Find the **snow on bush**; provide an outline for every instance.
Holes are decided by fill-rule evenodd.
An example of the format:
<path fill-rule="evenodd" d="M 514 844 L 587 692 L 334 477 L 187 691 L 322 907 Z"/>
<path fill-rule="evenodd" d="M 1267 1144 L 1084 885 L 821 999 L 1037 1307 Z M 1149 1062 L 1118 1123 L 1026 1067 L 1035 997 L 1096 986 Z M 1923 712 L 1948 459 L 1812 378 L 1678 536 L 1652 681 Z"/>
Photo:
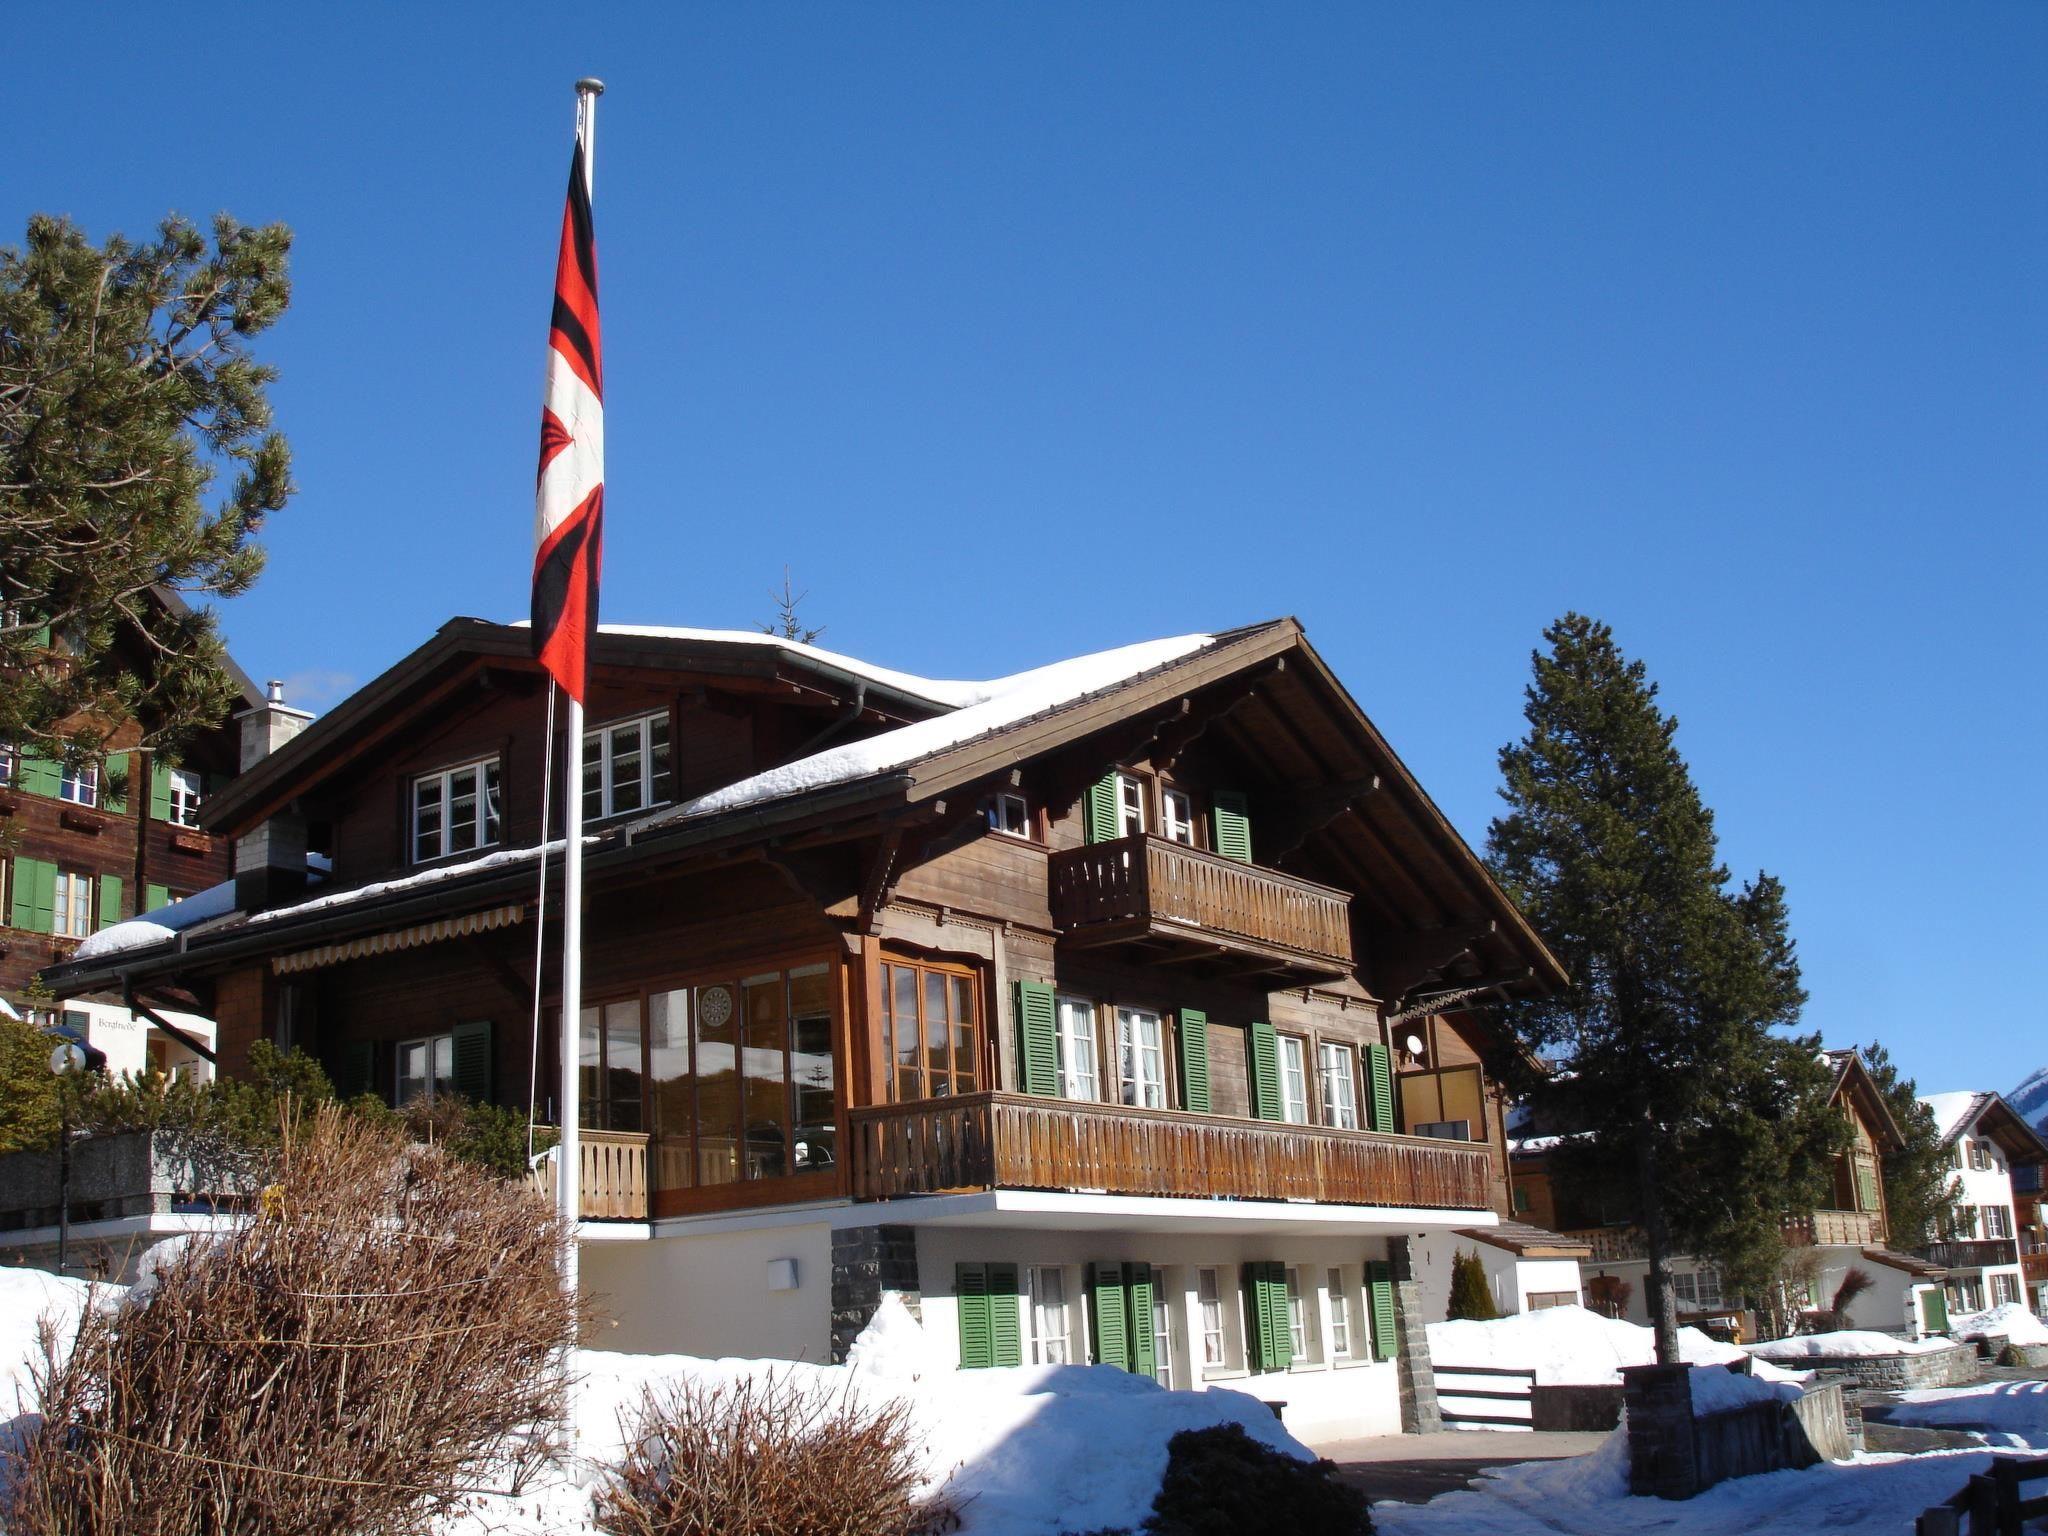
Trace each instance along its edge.
<path fill-rule="evenodd" d="M 1934 1351 L 1953 1347 L 1953 1341 L 1945 1338 L 1914 1340 L 1870 1331 L 1846 1330 L 1793 1337 L 1746 1346 L 1752 1354 L 1769 1360 L 1863 1358 Z"/>
<path fill-rule="evenodd" d="M 1431 1358 L 1436 1367 L 1492 1367 L 1535 1370 L 1537 1385 L 1619 1385 L 1621 1367 L 1655 1362 L 1654 1331 L 1647 1327 L 1605 1317 L 1581 1307 L 1567 1305 L 1486 1321 L 1454 1321 L 1428 1325 Z M 1680 1355 L 1686 1364 L 1719 1366 L 1744 1359 L 1744 1351 L 1689 1327 L 1679 1329 Z"/>
<path fill-rule="evenodd" d="M 2006 1303 L 1961 1319 L 1951 1326 L 1957 1338 L 1970 1339 L 1990 1336 L 2003 1337 L 2013 1344 L 2048 1344 L 2048 1327 L 2025 1306 L 2019 1303 Z"/>

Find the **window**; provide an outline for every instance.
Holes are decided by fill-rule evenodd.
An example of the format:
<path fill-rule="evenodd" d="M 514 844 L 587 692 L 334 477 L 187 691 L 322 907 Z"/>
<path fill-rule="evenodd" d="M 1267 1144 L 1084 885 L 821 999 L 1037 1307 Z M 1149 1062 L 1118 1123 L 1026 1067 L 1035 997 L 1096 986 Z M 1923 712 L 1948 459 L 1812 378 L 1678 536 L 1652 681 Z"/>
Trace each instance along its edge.
<path fill-rule="evenodd" d="M 499 834 L 500 798 L 499 766 L 496 758 L 420 777 L 414 781 L 412 813 L 413 861 L 424 862 L 497 844 Z"/>
<path fill-rule="evenodd" d="M 1527 1292 L 1527 1311 L 1535 1311 L 1568 1306 L 1579 1305 L 1578 1293 L 1572 1291 Z"/>
<path fill-rule="evenodd" d="M 2017 1303 L 2021 1300 L 2019 1277 L 2009 1274 L 1996 1274 L 1990 1277 L 1990 1300 L 1993 1307 L 2012 1303 Z"/>
<path fill-rule="evenodd" d="M 1951 1313 L 1959 1315 L 1971 1315 L 1984 1310 L 1984 1291 L 1981 1277 L 1964 1277 L 1950 1280 L 1947 1287 Z"/>
<path fill-rule="evenodd" d="M 1959 1205 L 1954 1208 L 1952 1216 L 1953 1235 L 1956 1240 L 1974 1240 L 1977 1235 L 1977 1207 L 1969 1205 Z"/>
<path fill-rule="evenodd" d="M 1121 1102 L 1130 1107 L 1167 1108 L 1163 1025 L 1159 1015 L 1145 1010 L 1119 1009 L 1118 1014 L 1118 1055 Z"/>
<path fill-rule="evenodd" d="M 977 988 L 972 974 L 962 969 L 894 960 L 883 965 L 883 1002 L 885 1039 L 893 1066 L 889 1082 L 892 1102 L 904 1102 L 974 1092 L 979 1088 L 980 1039 Z"/>
<path fill-rule="evenodd" d="M 395 1103 L 401 1107 L 415 1099 L 431 1100 L 451 1090 L 454 1064 L 454 1038 L 451 1033 L 401 1042 L 397 1049 L 397 1080 Z"/>
<path fill-rule="evenodd" d="M 100 800 L 99 768 L 97 763 L 68 755 L 61 769 L 60 788 L 60 799 L 83 806 L 96 806 Z"/>
<path fill-rule="evenodd" d="M 1063 1269 L 1055 1266 L 1034 1266 L 1027 1271 L 1030 1300 L 1030 1363 L 1046 1365 L 1070 1363 L 1070 1318 Z"/>
<path fill-rule="evenodd" d="M 1032 835 L 1031 821 L 1027 801 L 1023 795 L 1012 792 L 1003 792 L 992 797 L 987 804 L 986 811 L 988 826 L 993 830 L 1016 838 L 1029 839 Z"/>
<path fill-rule="evenodd" d="M 2011 1209 L 2001 1206 L 1983 1207 L 1985 1237 L 1993 1239 L 2010 1239 L 2013 1235 Z"/>
<path fill-rule="evenodd" d="M 1195 824 L 1192 798 L 1185 791 L 1166 789 L 1161 792 L 1162 818 L 1162 834 L 1168 840 L 1189 846 L 1195 845 Z"/>
<path fill-rule="evenodd" d="M 1286 1271 L 1286 1295 L 1292 1355 L 1293 1360 L 1299 1362 L 1313 1359 L 1314 1330 L 1307 1313 L 1314 1297 L 1305 1287 L 1303 1273 L 1299 1267 L 1289 1266 Z"/>
<path fill-rule="evenodd" d="M 1214 1268 L 1200 1268 L 1198 1272 L 1197 1300 L 1202 1332 L 1202 1348 L 1201 1363 L 1205 1369 L 1221 1368 L 1227 1364 L 1224 1310 L 1221 1297 L 1219 1271 Z"/>
<path fill-rule="evenodd" d="M 1131 775 L 1119 772 L 1115 775 L 1117 796 L 1119 837 L 1146 832 L 1145 790 L 1143 781 Z"/>
<path fill-rule="evenodd" d="M 19 751 L 14 745 L 0 744 L 0 789 L 14 785 L 19 776 Z"/>
<path fill-rule="evenodd" d="M 1722 1305 L 1718 1272 L 1712 1269 L 1703 1269 L 1695 1272 L 1674 1272 L 1671 1278 L 1674 1291 L 1681 1306 L 1687 1310 L 1700 1311 L 1717 1311 Z"/>
<path fill-rule="evenodd" d="M 172 824 L 188 828 L 197 828 L 199 824 L 199 810 L 202 803 L 202 776 L 198 773 L 189 769 L 172 768 L 168 774 L 170 811 L 169 818 Z"/>
<path fill-rule="evenodd" d="M 606 726 L 584 737 L 583 818 L 591 821 L 667 803 L 672 794 L 669 716 L 664 712 Z"/>
<path fill-rule="evenodd" d="M 1528 1214 L 1532 1207 L 1532 1199 L 1528 1188 L 1523 1185 L 1516 1185 L 1513 1191 L 1513 1209 L 1516 1214 Z"/>
<path fill-rule="evenodd" d="M 1350 1294 L 1344 1282 L 1341 1268 L 1330 1267 L 1326 1275 L 1330 1309 L 1330 1352 L 1333 1359 L 1349 1358 L 1352 1353 L 1352 1318 Z"/>
<path fill-rule="evenodd" d="M 1976 1171 L 1990 1171 L 1993 1165 L 1988 1144 L 1981 1140 L 1973 1140 L 1970 1144 L 1970 1166 Z"/>
<path fill-rule="evenodd" d="M 94 882 L 90 876 L 76 872 L 59 870 L 54 877 L 53 931 L 57 936 L 83 938 L 93 932 Z"/>
<path fill-rule="evenodd" d="M 1352 1129 L 1359 1128 L 1354 1050 L 1349 1045 L 1323 1041 L 1318 1047 L 1320 1079 L 1324 1123 L 1337 1128 Z"/>
<path fill-rule="evenodd" d="M 1171 1389 L 1174 1385 L 1173 1365 L 1174 1357 L 1172 1318 L 1173 1313 L 1164 1266 L 1152 1265 L 1151 1270 L 1153 1281 L 1151 1288 L 1154 1344 L 1154 1379 L 1163 1387 Z"/>
<path fill-rule="evenodd" d="M 1062 996 L 1058 1003 L 1058 1025 L 1057 1044 L 1061 1094 L 1068 1099 L 1100 1100 L 1100 1087 L 1097 1048 L 1096 1005 L 1090 1001 Z"/>
<path fill-rule="evenodd" d="M 1304 1124 L 1308 1122 L 1308 1100 L 1305 1041 L 1299 1037 L 1282 1035 L 1278 1039 L 1279 1052 L 1282 1119 L 1289 1123 Z"/>
<path fill-rule="evenodd" d="M 579 1023 L 580 1124 L 586 1128 L 640 1133 L 644 1127 L 643 1090 L 643 1053 L 639 998 L 635 998 L 582 1007 Z"/>

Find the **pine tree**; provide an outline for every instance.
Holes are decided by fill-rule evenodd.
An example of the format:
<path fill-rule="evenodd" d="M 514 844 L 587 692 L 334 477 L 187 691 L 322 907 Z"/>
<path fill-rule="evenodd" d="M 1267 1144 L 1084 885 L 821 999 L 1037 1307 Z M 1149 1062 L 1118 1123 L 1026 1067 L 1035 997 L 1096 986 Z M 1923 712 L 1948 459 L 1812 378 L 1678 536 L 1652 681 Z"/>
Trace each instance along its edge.
<path fill-rule="evenodd" d="M 1453 1253 L 1447 1313 L 1450 1320 L 1492 1320 L 1499 1315 L 1480 1259 L 1476 1252 L 1461 1251 Z"/>
<path fill-rule="evenodd" d="M 55 1146 L 60 1124 L 60 1082 L 50 1070 L 49 1061 L 55 1041 L 50 1034 L 25 1021 L 0 1014 L 0 1154 Z"/>
<path fill-rule="evenodd" d="M 782 585 L 779 593 L 771 591 L 770 595 L 777 608 L 777 614 L 774 620 L 759 626 L 760 632 L 805 644 L 815 643 L 825 632 L 824 626 L 807 627 L 798 616 L 799 605 L 809 596 L 808 589 L 801 593 L 794 593 L 789 568 L 785 566 Z"/>
<path fill-rule="evenodd" d="M 1663 714 L 1643 663 L 1625 658 L 1606 625 L 1571 612 L 1546 629 L 1525 701 L 1528 735 L 1500 752 L 1507 812 L 1489 828 L 1488 863 L 1563 963 L 1571 981 L 1557 996 L 1513 1003 L 1507 1014 L 1534 1052 L 1568 1057 L 1568 1070 L 1528 1085 L 1546 1119 L 1585 1131 L 1557 1160 L 1566 1179 L 1575 1165 L 1626 1170 L 1649 1250 L 1646 1296 L 1661 1362 L 1678 1360 L 1676 1310 L 1666 1262 L 1678 1252 L 1711 1257 L 1733 1288 L 1761 1289 L 1778 1271 L 1783 1213 L 1819 1203 L 1830 1157 L 1846 1140 L 1846 1124 L 1824 1104 L 1829 1078 L 1814 1040 L 1775 1032 L 1796 1023 L 1804 997 L 1781 884 L 1766 874 L 1735 890 L 1717 852 L 1713 822 L 1675 745 L 1676 720 Z"/>
<path fill-rule="evenodd" d="M 1903 1077 L 1884 1046 L 1874 1041 L 1863 1049 L 1863 1058 L 1906 1142 L 1902 1150 L 1886 1153 L 1883 1162 L 1884 1200 L 1890 1246 L 1908 1249 L 1931 1240 L 1950 1226 L 1956 1201 L 1950 1178 L 1951 1162 L 1932 1111 L 1918 1099 L 1916 1081 Z"/>
<path fill-rule="evenodd" d="M 30 220 L 25 247 L 0 249 L 0 739 L 50 755 L 99 752 L 110 728 L 132 717 L 146 722 L 144 745 L 169 750 L 224 715 L 236 698 L 212 614 L 149 600 L 150 588 L 229 598 L 248 589 L 263 567 L 256 532 L 291 494 L 288 447 L 272 426 L 267 392 L 275 371 L 253 360 L 248 344 L 287 307 L 290 234 L 281 224 L 252 229 L 221 215 L 208 238 L 182 218 L 167 219 L 153 240 L 134 243 L 117 236 L 95 248 L 70 221 L 38 215 Z"/>

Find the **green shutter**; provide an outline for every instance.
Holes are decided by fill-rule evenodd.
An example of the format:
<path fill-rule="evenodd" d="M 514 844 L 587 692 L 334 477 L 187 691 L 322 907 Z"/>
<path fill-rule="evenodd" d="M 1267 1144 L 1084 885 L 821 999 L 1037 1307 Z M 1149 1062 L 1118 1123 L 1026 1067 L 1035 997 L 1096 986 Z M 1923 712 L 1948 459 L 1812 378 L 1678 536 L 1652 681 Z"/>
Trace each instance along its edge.
<path fill-rule="evenodd" d="M 956 1264 L 955 1291 L 959 1333 L 960 1368 L 965 1369 L 989 1368 L 993 1363 L 988 1265 L 979 1263 Z"/>
<path fill-rule="evenodd" d="M 1248 1260 L 1242 1267 L 1242 1280 L 1246 1337 L 1246 1363 L 1249 1370 L 1256 1372 L 1269 1369 L 1268 1311 L 1264 1304 L 1263 1263 Z"/>
<path fill-rule="evenodd" d="M 1246 863 L 1253 862 L 1247 797 L 1243 792 L 1218 790 L 1213 796 L 1214 851 L 1224 857 Z"/>
<path fill-rule="evenodd" d="M 1119 829 L 1117 774 L 1113 769 L 1088 788 L 1084 808 L 1084 839 L 1091 844 L 1116 839 Z"/>
<path fill-rule="evenodd" d="M 1149 1376 L 1155 1374 L 1157 1363 L 1157 1342 L 1154 1329 L 1154 1276 L 1150 1263 L 1134 1263 L 1125 1266 L 1126 1292 L 1128 1303 L 1128 1334 L 1130 1341 L 1131 1368 L 1134 1373 Z"/>
<path fill-rule="evenodd" d="M 13 889 L 11 925 L 18 929 L 48 934 L 54 932 L 54 899 L 56 866 L 49 862 L 23 857 L 14 859 L 12 869 Z"/>
<path fill-rule="evenodd" d="M 1015 987 L 1015 1010 L 1017 1018 L 1019 1043 L 1019 1082 L 1026 1093 L 1055 1097 L 1061 1091 L 1057 1057 L 1058 1044 L 1055 993 L 1052 987 L 1044 983 L 1019 980 Z"/>
<path fill-rule="evenodd" d="M 145 887 L 146 911 L 155 911 L 169 904 L 171 898 L 169 888 L 160 884 L 151 883 Z"/>
<path fill-rule="evenodd" d="M 1949 1326 L 1949 1317 L 1946 1296 L 1943 1289 L 1938 1286 L 1920 1292 L 1922 1315 L 1923 1331 L 1932 1333 L 1945 1332 Z"/>
<path fill-rule="evenodd" d="M 1123 1280 L 1123 1265 L 1113 1262 L 1096 1262 L 1090 1266 L 1090 1285 L 1095 1341 L 1095 1359 L 1098 1364 L 1112 1365 L 1128 1371 L 1131 1367 L 1128 1315 L 1128 1299 Z"/>
<path fill-rule="evenodd" d="M 1265 1302 L 1269 1315 L 1268 1331 L 1271 1339 L 1271 1370 L 1287 1370 L 1293 1359 L 1288 1288 L 1285 1265 L 1276 1261 L 1269 1261 L 1264 1267 L 1266 1274 Z"/>
<path fill-rule="evenodd" d="M 1370 1261 L 1366 1267 L 1368 1300 L 1371 1317 L 1373 1357 L 1378 1360 L 1393 1359 L 1396 1353 L 1395 1322 L 1391 1265 L 1385 1261 Z"/>
<path fill-rule="evenodd" d="M 1248 1028 L 1253 1114 L 1258 1118 L 1275 1122 L 1283 1119 L 1279 1081 L 1277 1039 L 1273 1026 L 1266 1021 L 1253 1021 Z"/>
<path fill-rule="evenodd" d="M 19 785 L 24 792 L 56 798 L 61 790 L 61 767 L 56 761 L 23 751 L 19 761 Z"/>
<path fill-rule="evenodd" d="M 1183 1111 L 1209 1113 L 1212 1107 L 1209 1077 L 1207 1018 L 1204 1011 L 1182 1008 L 1179 1015 L 1179 1054 Z"/>
<path fill-rule="evenodd" d="M 170 766 L 160 754 L 151 753 L 150 818 L 160 822 L 169 821 L 171 814 Z"/>
<path fill-rule="evenodd" d="M 103 808 L 112 813 L 125 814 L 127 807 L 127 793 L 133 786 L 125 783 L 120 793 L 115 793 L 113 787 L 116 775 L 126 778 L 132 760 L 129 754 L 123 753 L 107 757 L 101 767 L 101 778 L 105 791 L 101 798 Z"/>
<path fill-rule="evenodd" d="M 1873 1213 L 1879 1209 L 1875 1172 L 1870 1163 L 1858 1161 L 1855 1168 L 1860 1210 Z"/>
<path fill-rule="evenodd" d="M 1390 1054 L 1383 1044 L 1369 1043 L 1364 1046 L 1368 1099 L 1367 1103 L 1368 1129 L 1381 1132 L 1397 1131 Z"/>
<path fill-rule="evenodd" d="M 987 1266 L 989 1326 L 991 1362 L 994 1366 L 1018 1366 L 1022 1364 L 1018 1266 L 1012 1263 L 992 1263 Z"/>
<path fill-rule="evenodd" d="M 123 879 L 118 876 L 103 874 L 98 879 L 99 891 L 97 927 L 103 929 L 120 921 L 124 890 Z"/>
<path fill-rule="evenodd" d="M 375 1092 L 376 1043 L 367 1041 L 345 1041 L 338 1045 L 338 1059 L 329 1066 L 337 1096 L 345 1101 L 363 1094 Z"/>
<path fill-rule="evenodd" d="M 1285 1266 L 1275 1261 L 1253 1261 L 1244 1266 L 1245 1307 L 1248 1333 L 1247 1344 L 1248 1363 L 1255 1372 L 1287 1370 L 1292 1362 L 1292 1345 L 1287 1303 Z"/>
<path fill-rule="evenodd" d="M 492 1100 L 493 1028 L 490 1020 L 457 1025 L 452 1031 L 453 1063 L 451 1086 L 454 1092 L 474 1103 L 488 1103 Z"/>

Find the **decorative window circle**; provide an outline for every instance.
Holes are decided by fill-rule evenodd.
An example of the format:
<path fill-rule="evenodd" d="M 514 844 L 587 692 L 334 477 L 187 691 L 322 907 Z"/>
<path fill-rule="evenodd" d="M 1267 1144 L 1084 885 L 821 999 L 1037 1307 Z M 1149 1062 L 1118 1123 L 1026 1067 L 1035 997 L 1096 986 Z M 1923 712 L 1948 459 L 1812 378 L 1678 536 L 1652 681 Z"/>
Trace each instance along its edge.
<path fill-rule="evenodd" d="M 698 1009 L 700 1026 L 714 1030 L 724 1027 L 731 1019 L 734 1012 L 734 1001 L 730 988 L 722 985 L 699 988 Z"/>

